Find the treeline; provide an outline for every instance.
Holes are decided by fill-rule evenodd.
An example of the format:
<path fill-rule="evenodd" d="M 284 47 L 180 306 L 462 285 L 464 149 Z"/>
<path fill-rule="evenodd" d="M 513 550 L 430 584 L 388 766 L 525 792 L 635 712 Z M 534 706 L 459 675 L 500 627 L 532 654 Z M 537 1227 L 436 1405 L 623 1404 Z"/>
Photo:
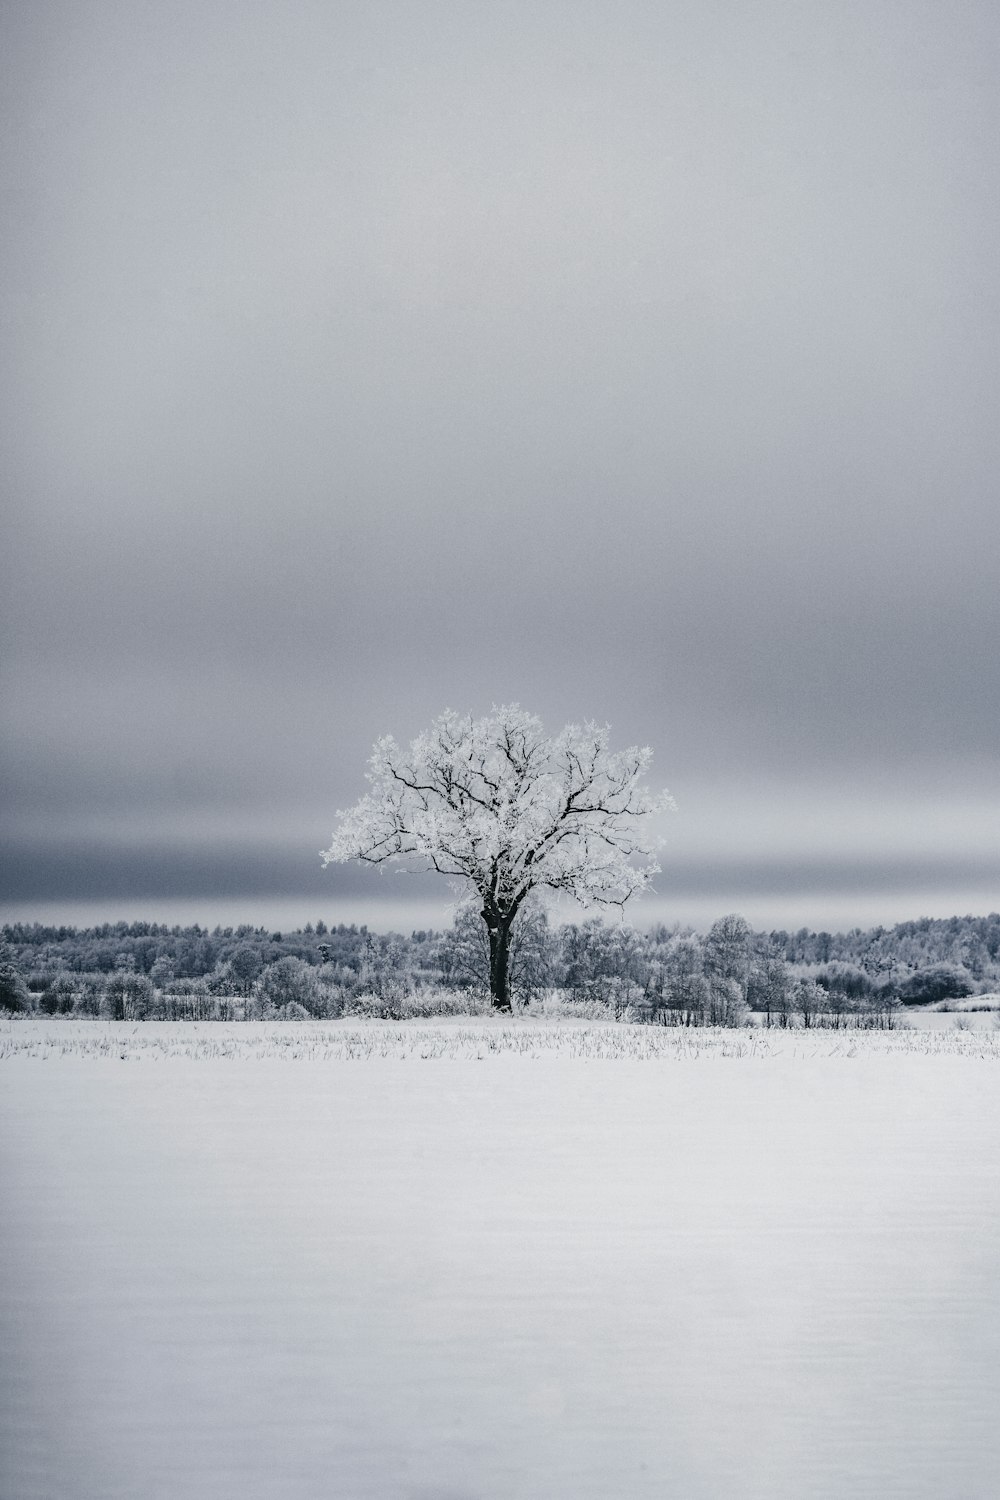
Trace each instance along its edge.
<path fill-rule="evenodd" d="M 722 917 L 703 937 L 690 929 L 657 927 L 646 932 L 598 920 L 552 925 L 542 909 L 523 911 L 511 952 L 511 989 L 515 1005 L 559 1005 L 576 1015 L 600 1015 L 670 1024 L 740 1024 L 751 1010 L 773 1025 L 889 1025 L 900 1006 L 961 997 L 1000 988 L 1000 915 L 919 921 L 843 934 L 810 931 L 755 933 L 741 916 Z M 0 972 L 0 1007 L 15 1011 L 136 1018 L 223 1018 L 365 1015 L 399 1016 L 488 1009 L 486 933 L 474 904 L 461 907 L 449 930 L 380 935 L 363 926 L 314 924 L 288 934 L 260 927 L 208 928 L 125 922 L 84 929 L 21 924 L 4 927 Z"/>

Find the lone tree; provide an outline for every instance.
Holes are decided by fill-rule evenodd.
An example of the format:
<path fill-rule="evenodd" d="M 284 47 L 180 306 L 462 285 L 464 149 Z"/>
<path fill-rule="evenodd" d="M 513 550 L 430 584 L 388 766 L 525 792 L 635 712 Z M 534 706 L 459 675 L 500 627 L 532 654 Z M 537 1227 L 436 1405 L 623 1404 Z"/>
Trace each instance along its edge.
<path fill-rule="evenodd" d="M 495 1008 L 509 1011 L 508 969 L 511 929 L 526 898 L 533 889 L 567 893 L 584 905 L 622 905 L 629 897 L 646 887 L 660 868 L 651 855 L 647 830 L 649 816 L 673 806 L 668 794 L 653 795 L 642 783 L 652 751 L 633 747 L 613 754 L 608 747 L 608 727 L 592 723 L 567 725 L 555 738 L 545 735 L 540 720 L 512 704 L 479 719 L 447 711 L 404 752 L 390 735 L 376 742 L 366 774 L 372 789 L 353 808 L 338 813 L 339 824 L 323 864 L 354 859 L 379 866 L 393 861 L 413 869 L 432 869 L 476 891 L 488 935 L 491 997 Z"/>

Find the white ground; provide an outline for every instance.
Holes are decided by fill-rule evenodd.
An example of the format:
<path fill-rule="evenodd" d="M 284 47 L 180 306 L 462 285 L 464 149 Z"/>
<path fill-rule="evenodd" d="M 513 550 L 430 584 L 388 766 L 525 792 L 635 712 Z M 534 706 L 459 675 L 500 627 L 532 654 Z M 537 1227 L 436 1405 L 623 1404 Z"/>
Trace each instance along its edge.
<path fill-rule="evenodd" d="M 0 1131 L 4 1156 L 1 1493 L 12 1500 L 707 1500 L 925 1500 L 996 1500 L 1000 1470 L 1000 1038 L 982 1033 L 923 1032 L 868 1036 L 703 1034 L 685 1051 L 677 1038 L 656 1057 L 610 1059 L 609 1029 L 526 1025 L 238 1028 L 15 1022 L 0 1032 Z"/>

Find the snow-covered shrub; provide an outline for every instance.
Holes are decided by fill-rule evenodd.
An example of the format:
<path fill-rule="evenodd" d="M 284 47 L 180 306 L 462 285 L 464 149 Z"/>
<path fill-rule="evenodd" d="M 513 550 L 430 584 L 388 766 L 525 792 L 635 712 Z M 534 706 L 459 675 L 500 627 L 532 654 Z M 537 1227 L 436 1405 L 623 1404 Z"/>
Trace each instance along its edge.
<path fill-rule="evenodd" d="M 966 998 L 976 991 L 976 984 L 968 970 L 962 964 L 938 963 L 917 970 L 900 986 L 900 996 L 906 1003 L 917 1004 L 931 1003 L 945 999 Z"/>
<path fill-rule="evenodd" d="M 171 996 L 198 996 L 207 997 L 209 993 L 209 987 L 207 979 L 203 976 L 177 978 L 170 981 L 169 992 Z"/>
<path fill-rule="evenodd" d="M 709 978 L 709 989 L 708 1010 L 704 1020 L 709 1024 L 725 1027 L 739 1026 L 745 1023 L 747 1015 L 747 1008 L 740 982 L 736 978 L 714 975 Z"/>
<path fill-rule="evenodd" d="M 606 1023 L 614 1019 L 611 1009 L 606 1001 L 593 997 L 574 998 L 573 992 L 566 990 L 553 990 L 540 995 L 524 1007 L 523 1013 L 530 1016 L 551 1019 L 597 1020 Z"/>
<path fill-rule="evenodd" d="M 438 1016 L 463 1015 L 471 1016 L 488 1014 L 493 1010 L 489 995 L 466 990 L 438 989 L 425 988 L 405 997 L 400 1003 L 400 1018 L 432 1018 Z"/>
<path fill-rule="evenodd" d="M 801 1018 L 804 1028 L 820 1024 L 829 1004 L 828 992 L 813 979 L 799 979 L 794 985 L 792 998 L 795 1011 Z"/>
<path fill-rule="evenodd" d="M 342 1013 L 346 1016 L 369 1019 L 405 1020 L 446 1016 L 471 1016 L 489 1014 L 492 1008 L 489 996 L 464 990 L 431 988 L 427 987 L 409 994 L 379 995 L 369 992 L 346 998 Z"/>
<path fill-rule="evenodd" d="M 77 977 L 82 981 L 75 995 L 73 1005 L 73 1014 L 82 1017 L 97 1017 L 100 1013 L 100 1007 L 105 977 L 90 974 Z"/>
<path fill-rule="evenodd" d="M 311 1019 L 310 1013 L 302 1004 L 292 1001 L 274 1011 L 275 1018 L 284 1021 L 303 1021 Z"/>
<path fill-rule="evenodd" d="M 264 970 L 260 982 L 261 997 L 278 1011 L 290 1004 L 300 1005 L 310 1014 L 315 1014 L 320 1000 L 320 988 L 315 968 L 300 958 L 290 956 L 279 959 Z"/>
<path fill-rule="evenodd" d="M 46 988 L 38 997 L 38 1008 L 44 1014 L 51 1015 L 72 1013 L 77 995 L 80 990 L 80 977 L 63 971 L 51 975 Z"/>
<path fill-rule="evenodd" d="M 344 1002 L 343 1015 L 367 1019 L 401 1019 L 402 996 L 381 996 L 368 992 L 351 995 Z"/>
<path fill-rule="evenodd" d="M 154 999 L 155 993 L 152 982 L 147 975 L 124 969 L 112 975 L 107 983 L 100 1007 L 100 1014 L 108 1019 L 117 1020 L 145 1019 L 148 1015 Z"/>

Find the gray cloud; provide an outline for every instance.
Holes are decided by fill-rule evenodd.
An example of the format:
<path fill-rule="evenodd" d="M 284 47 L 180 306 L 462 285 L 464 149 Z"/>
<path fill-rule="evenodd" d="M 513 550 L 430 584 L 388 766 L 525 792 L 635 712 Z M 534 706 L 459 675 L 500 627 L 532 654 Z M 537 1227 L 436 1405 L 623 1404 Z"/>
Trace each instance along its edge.
<path fill-rule="evenodd" d="M 882 792 L 890 784 L 916 827 L 933 820 L 943 885 L 982 859 L 960 805 L 997 809 L 997 301 L 995 297 L 998 18 L 992 6 L 669 5 L 345 6 L 64 6 L 46 1 L 6 19 L 6 114 L 0 150 L 8 206 L 2 379 L 9 533 L 4 585 L 7 825 L 21 852 L 8 866 L 8 898 L 113 892 L 115 867 L 156 895 L 186 882 L 238 895 L 232 859 L 208 855 L 193 830 L 211 826 L 255 895 L 295 885 L 293 848 L 274 853 L 280 825 L 300 844 L 304 892 L 336 807 L 356 797 L 369 744 L 379 732 L 416 733 L 435 712 L 517 698 L 552 722 L 594 715 L 656 748 L 659 773 L 679 795 L 677 880 L 742 859 L 738 818 L 728 842 L 714 807 L 757 806 L 753 837 L 763 868 L 786 858 L 818 889 L 850 860 L 832 825 L 809 819 L 810 805 L 842 807 L 864 866 L 915 857 Z M 775 823 L 775 777 L 791 791 L 795 812 Z"/>

